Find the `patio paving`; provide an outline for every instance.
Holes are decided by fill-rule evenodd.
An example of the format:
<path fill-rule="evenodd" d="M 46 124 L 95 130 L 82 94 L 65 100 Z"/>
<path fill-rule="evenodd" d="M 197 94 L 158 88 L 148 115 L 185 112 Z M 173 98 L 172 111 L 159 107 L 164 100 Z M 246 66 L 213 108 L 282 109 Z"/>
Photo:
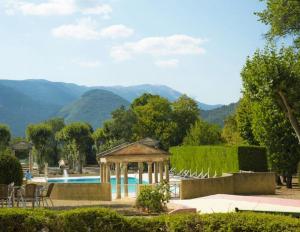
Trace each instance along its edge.
<path fill-rule="evenodd" d="M 300 213 L 300 200 L 288 199 L 278 198 L 272 197 L 250 196 L 231 195 L 223 194 L 214 195 L 192 199 L 184 200 L 173 200 L 170 202 L 173 207 L 180 208 L 197 208 L 197 211 L 201 213 L 216 213 L 218 212 L 222 213 L 229 212 L 234 212 L 236 207 L 240 210 L 261 211 L 283 212 Z"/>

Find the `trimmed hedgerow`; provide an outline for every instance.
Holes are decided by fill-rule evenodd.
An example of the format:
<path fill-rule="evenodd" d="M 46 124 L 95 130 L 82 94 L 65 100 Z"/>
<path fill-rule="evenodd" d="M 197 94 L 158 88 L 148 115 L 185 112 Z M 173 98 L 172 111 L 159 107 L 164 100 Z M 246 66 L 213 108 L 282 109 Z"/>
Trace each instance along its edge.
<path fill-rule="evenodd" d="M 242 170 L 260 172 L 268 171 L 267 151 L 265 147 L 253 146 L 240 146 L 238 147 L 238 151 L 239 169 Z"/>
<path fill-rule="evenodd" d="M 171 158 L 171 166 L 176 168 L 177 172 L 183 169 L 188 170 L 200 173 L 201 171 L 206 172 L 209 170 L 210 175 L 214 175 L 216 172 L 219 176 L 223 173 L 236 172 L 240 170 L 251 171 L 268 171 L 267 162 L 266 149 L 262 147 L 252 146 L 244 146 L 240 147 L 232 146 L 179 146 L 175 147 L 171 147 L 170 151 L 172 155 Z"/>
<path fill-rule="evenodd" d="M 11 232 L 47 231 L 52 232 L 67 232 L 71 231 L 86 232 L 110 232 L 114 231 L 123 232 L 215 232 L 227 231 L 260 232 L 280 232 L 284 231 L 295 232 L 300 230 L 300 219 L 293 218 L 286 216 L 257 213 L 225 213 L 198 215 L 200 214 L 170 215 L 165 215 L 154 217 L 126 217 L 119 214 L 112 210 L 99 208 L 84 208 L 75 210 L 63 211 L 36 210 L 14 209 L 0 209 L 0 231 Z"/>

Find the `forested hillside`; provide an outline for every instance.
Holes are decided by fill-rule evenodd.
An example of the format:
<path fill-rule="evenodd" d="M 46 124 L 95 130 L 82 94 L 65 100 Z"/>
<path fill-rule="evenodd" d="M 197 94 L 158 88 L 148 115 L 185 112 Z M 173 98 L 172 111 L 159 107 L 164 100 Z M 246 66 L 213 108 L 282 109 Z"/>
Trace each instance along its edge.
<path fill-rule="evenodd" d="M 82 95 L 78 100 L 62 108 L 57 115 L 58 116 L 64 118 L 66 123 L 74 122 L 78 121 L 87 122 L 93 126 L 94 128 L 101 127 L 103 122 L 111 117 L 111 112 L 116 109 L 123 105 L 124 106 L 128 106 L 130 103 L 126 100 L 115 94 L 109 91 L 103 90 L 90 90 Z"/>

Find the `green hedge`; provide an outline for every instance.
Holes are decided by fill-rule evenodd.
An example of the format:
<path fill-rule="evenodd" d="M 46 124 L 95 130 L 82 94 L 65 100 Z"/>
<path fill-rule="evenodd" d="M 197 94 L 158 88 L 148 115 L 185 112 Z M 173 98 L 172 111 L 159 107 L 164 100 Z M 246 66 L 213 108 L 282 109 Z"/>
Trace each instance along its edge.
<path fill-rule="evenodd" d="M 210 175 L 214 175 L 215 171 L 219 176 L 223 173 L 230 172 L 236 172 L 240 170 L 251 171 L 268 171 L 266 149 L 262 147 L 252 146 L 242 146 L 238 147 L 234 146 L 179 146 L 177 147 L 171 147 L 170 151 L 172 155 L 171 158 L 171 166 L 175 168 L 178 172 L 183 169 L 190 170 L 193 172 L 198 171 L 198 173 L 202 171 L 206 172 L 210 169 Z"/>
<path fill-rule="evenodd" d="M 300 220 L 286 216 L 255 213 L 237 213 L 215 214 L 207 214 L 205 215 L 193 214 L 166 216 L 149 217 L 125 217 L 109 209 L 93 208 L 85 208 L 66 211 L 32 210 L 12 209 L 0 209 L 0 231 L 10 232 L 31 232 L 40 231 L 67 232 L 71 231 L 82 232 L 176 232 L 217 232 L 221 231 L 266 232 L 299 231 L 300 225 Z"/>

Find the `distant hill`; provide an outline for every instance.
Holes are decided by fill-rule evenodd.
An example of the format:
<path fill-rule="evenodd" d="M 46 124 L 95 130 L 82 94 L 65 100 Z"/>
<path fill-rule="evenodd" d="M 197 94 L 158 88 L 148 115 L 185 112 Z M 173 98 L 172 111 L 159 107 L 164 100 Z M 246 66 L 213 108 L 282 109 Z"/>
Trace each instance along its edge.
<path fill-rule="evenodd" d="M 40 79 L 30 79 L 28 80 L 0 80 L 0 84 L 5 86 L 10 87 L 30 97 L 35 100 L 43 103 L 47 103 L 60 106 L 61 107 L 72 102 L 76 100 L 85 92 L 90 89 L 85 86 L 81 86 L 74 84 L 59 82 L 51 82 L 46 80 Z"/>
<path fill-rule="evenodd" d="M 147 93 L 159 95 L 166 98 L 171 101 L 174 101 L 180 97 L 183 94 L 167 86 L 161 85 L 155 85 L 145 84 L 143 85 L 138 85 L 125 87 L 123 86 L 108 86 L 110 87 L 102 86 L 94 87 L 92 88 L 96 88 L 108 90 L 124 98 L 130 102 L 131 102 L 136 98 L 140 96 L 144 93 Z M 206 104 L 204 103 L 198 102 L 198 105 L 200 109 L 205 110 L 209 110 L 217 108 L 222 106 L 221 104 L 213 105 Z"/>
<path fill-rule="evenodd" d="M 68 123 L 77 121 L 81 121 L 90 123 L 94 128 L 101 127 L 104 121 L 111 118 L 111 112 L 123 105 L 124 106 L 129 106 L 129 102 L 121 97 L 109 91 L 97 89 L 91 90 L 85 93 L 77 100 L 69 105 L 62 108 L 57 115 L 64 118 L 67 124 Z"/>
<path fill-rule="evenodd" d="M 122 86 L 114 86 L 106 87 L 102 86 L 92 87 L 82 86 L 69 83 L 57 82 L 53 82 L 41 79 L 32 79 L 28 80 L 0 80 L 0 123 L 8 124 L 12 130 L 13 136 L 24 136 L 26 127 L 30 123 L 36 123 L 58 115 L 65 118 L 66 122 L 77 121 L 77 120 L 90 122 L 94 128 L 102 125 L 103 121 L 110 118 L 111 111 L 122 105 L 128 106 L 132 100 L 144 93 L 158 94 L 173 101 L 183 94 L 167 86 L 159 85 L 140 85 L 124 87 Z M 234 111 L 234 106 L 210 105 L 198 102 L 199 107 L 202 109 L 202 116 L 205 120 L 222 125 L 226 116 Z"/>
<path fill-rule="evenodd" d="M 14 135 L 24 135 L 26 126 L 31 123 L 36 123 L 55 115 L 59 108 L 55 105 L 49 104 L 43 104 L 20 92 L 12 88 L 6 86 L 0 85 L 0 123 L 8 124 Z"/>
<path fill-rule="evenodd" d="M 232 103 L 228 105 L 225 105 L 219 108 L 206 111 L 201 111 L 201 115 L 204 120 L 208 122 L 220 125 L 222 128 L 224 125 L 224 120 L 230 115 L 234 114 L 235 111 L 238 104 L 239 103 Z"/>

